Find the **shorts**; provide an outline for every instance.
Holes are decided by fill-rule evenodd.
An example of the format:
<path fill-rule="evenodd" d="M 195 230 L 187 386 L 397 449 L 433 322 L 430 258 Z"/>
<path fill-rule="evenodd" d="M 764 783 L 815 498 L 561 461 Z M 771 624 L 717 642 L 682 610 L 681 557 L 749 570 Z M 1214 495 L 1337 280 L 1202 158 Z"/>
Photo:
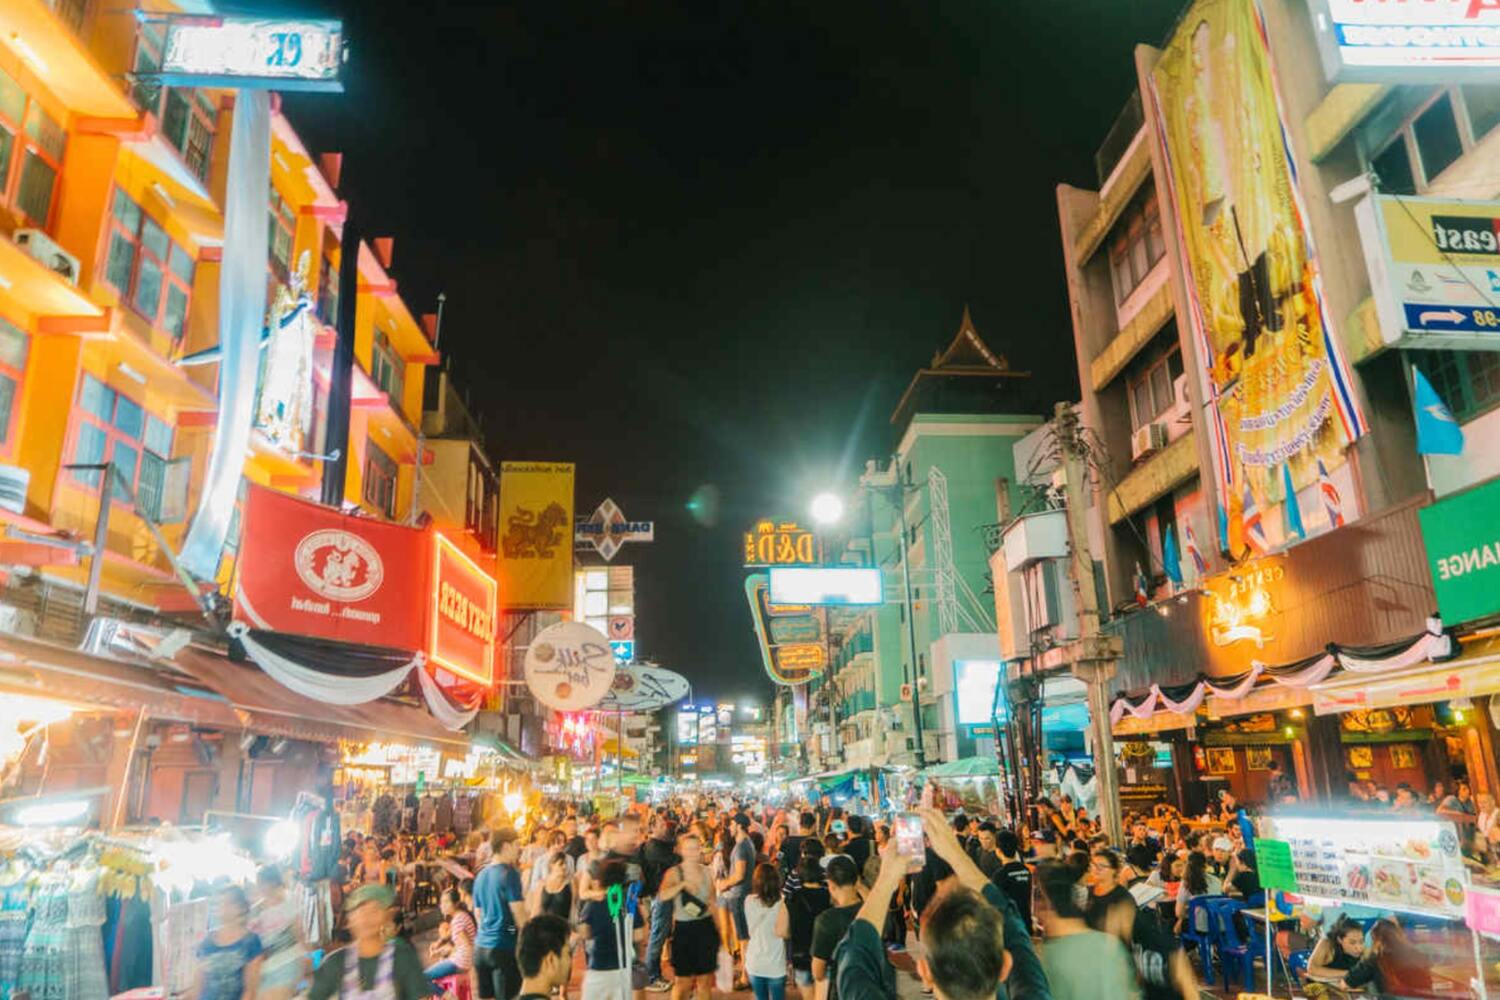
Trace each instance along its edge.
<path fill-rule="evenodd" d="M 582 984 L 581 1000 L 632 1000 L 633 984 L 626 976 L 625 971 L 616 969 L 604 971 L 598 970 L 586 970 Z"/>
<path fill-rule="evenodd" d="M 478 981 L 478 995 L 481 1000 L 515 1000 L 519 993 L 521 978 L 514 950 L 484 947 L 475 947 L 473 965 Z"/>
<path fill-rule="evenodd" d="M 703 918 L 695 920 L 677 919 L 672 936 L 671 964 L 674 974 L 680 977 L 689 977 L 715 974 L 719 944 L 718 931 L 711 919 Z"/>
<path fill-rule="evenodd" d="M 802 969 L 794 967 L 792 971 L 795 984 L 800 987 L 809 987 L 813 985 L 814 979 L 810 969 Z"/>

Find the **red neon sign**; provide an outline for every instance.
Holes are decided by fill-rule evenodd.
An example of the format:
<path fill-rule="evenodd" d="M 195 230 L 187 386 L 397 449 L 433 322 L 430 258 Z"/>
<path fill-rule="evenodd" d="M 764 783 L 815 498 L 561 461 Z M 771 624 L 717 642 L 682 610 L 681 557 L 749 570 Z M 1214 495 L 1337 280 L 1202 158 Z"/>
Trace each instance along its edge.
<path fill-rule="evenodd" d="M 428 660 L 435 666 L 485 687 L 493 683 L 498 586 L 494 578 L 485 572 L 465 553 L 442 535 L 434 533 L 433 540 L 432 605 L 429 615 Z"/>

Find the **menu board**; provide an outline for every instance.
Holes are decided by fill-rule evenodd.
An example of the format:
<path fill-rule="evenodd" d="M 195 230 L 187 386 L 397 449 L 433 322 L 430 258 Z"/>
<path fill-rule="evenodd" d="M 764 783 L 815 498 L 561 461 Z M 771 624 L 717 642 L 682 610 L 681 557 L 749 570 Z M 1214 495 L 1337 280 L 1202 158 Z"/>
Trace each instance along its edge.
<path fill-rule="evenodd" d="M 1291 847 L 1292 865 L 1300 893 L 1315 898 L 1358 903 L 1374 907 L 1462 918 L 1469 880 L 1462 858 L 1453 822 L 1418 818 L 1386 818 L 1373 816 L 1347 819 L 1271 817 L 1272 837 L 1286 841 Z"/>

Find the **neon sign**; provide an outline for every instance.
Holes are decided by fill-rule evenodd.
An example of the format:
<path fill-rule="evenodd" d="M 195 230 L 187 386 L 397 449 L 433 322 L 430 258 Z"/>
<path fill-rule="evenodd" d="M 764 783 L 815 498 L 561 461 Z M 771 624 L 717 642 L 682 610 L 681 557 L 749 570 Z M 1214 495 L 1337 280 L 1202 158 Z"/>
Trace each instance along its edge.
<path fill-rule="evenodd" d="M 782 565 L 811 565 L 817 562 L 814 532 L 802 528 L 794 522 L 778 522 L 764 520 L 757 523 L 752 531 L 746 532 L 744 536 L 744 565 L 748 567 Z"/>
<path fill-rule="evenodd" d="M 1285 568 L 1279 560 L 1262 560 L 1206 581 L 1208 629 L 1211 640 L 1217 646 L 1226 647 L 1242 641 L 1253 642 L 1258 649 L 1276 638 L 1263 632 L 1264 621 L 1276 612 L 1273 589 L 1285 579 Z"/>

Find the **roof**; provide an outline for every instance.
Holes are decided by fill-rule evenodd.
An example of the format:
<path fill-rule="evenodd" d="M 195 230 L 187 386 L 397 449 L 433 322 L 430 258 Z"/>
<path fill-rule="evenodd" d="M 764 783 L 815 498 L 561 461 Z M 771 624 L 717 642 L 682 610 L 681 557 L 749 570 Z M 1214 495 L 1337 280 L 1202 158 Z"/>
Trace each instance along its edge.
<path fill-rule="evenodd" d="M 996 399 L 994 403 L 938 399 L 940 391 L 926 391 L 931 387 L 962 381 L 972 382 L 974 390 L 983 388 L 985 379 L 994 384 L 1002 380 L 1027 380 L 1031 373 L 1011 371 L 1007 358 L 994 352 L 979 334 L 966 304 L 957 331 L 946 349 L 935 354 L 930 366 L 918 369 L 891 415 L 891 423 L 902 428 L 916 412 L 932 409 L 938 412 L 994 412 L 997 407 L 1007 412 L 1021 412 L 1027 407 L 1016 407 L 1014 399 Z"/>

